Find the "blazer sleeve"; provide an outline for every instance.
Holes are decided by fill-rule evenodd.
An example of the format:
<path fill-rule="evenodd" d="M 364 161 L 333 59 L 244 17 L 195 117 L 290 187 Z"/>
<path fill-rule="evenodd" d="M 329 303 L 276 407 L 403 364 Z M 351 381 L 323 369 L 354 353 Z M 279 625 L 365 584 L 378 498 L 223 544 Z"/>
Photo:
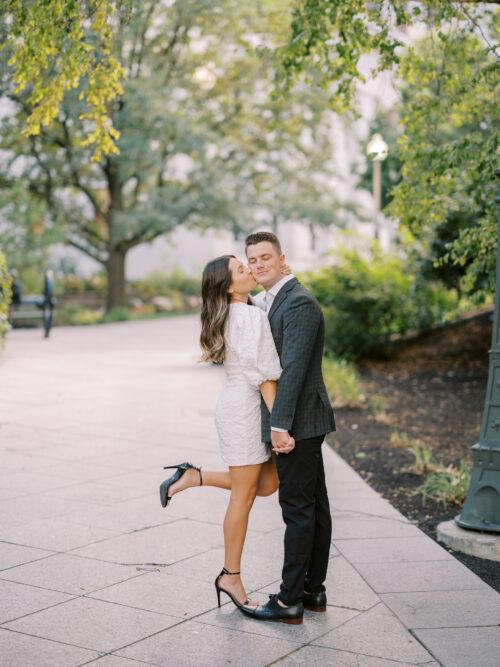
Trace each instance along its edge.
<path fill-rule="evenodd" d="M 319 305 L 307 295 L 297 297 L 283 315 L 283 335 L 281 359 L 281 363 L 283 370 L 278 385 L 276 397 L 271 415 L 271 427 L 291 430 L 299 396 L 302 388 L 314 348 L 317 335 L 322 319 L 322 313 Z"/>

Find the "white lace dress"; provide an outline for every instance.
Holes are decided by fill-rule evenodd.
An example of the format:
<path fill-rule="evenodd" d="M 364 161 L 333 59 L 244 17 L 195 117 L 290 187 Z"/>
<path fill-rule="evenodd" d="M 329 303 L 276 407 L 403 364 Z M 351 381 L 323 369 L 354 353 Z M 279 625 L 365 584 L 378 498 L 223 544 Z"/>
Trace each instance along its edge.
<path fill-rule="evenodd" d="M 259 385 L 268 380 L 278 380 L 282 371 L 266 313 L 258 307 L 239 303 L 229 305 L 230 310 L 225 330 L 225 357 L 224 366 L 226 374 L 225 386 L 218 400 L 215 413 L 215 421 L 220 443 L 222 460 L 229 466 L 239 466 L 262 463 L 269 459 L 271 455 L 270 447 L 261 442 L 261 418 L 260 411 L 261 397 Z"/>

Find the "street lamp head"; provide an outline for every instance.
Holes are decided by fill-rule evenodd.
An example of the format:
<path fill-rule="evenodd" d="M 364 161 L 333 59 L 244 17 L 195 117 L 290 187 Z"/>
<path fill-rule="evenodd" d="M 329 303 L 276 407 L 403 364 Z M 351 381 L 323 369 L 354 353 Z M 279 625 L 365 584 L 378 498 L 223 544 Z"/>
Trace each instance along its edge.
<path fill-rule="evenodd" d="M 382 161 L 387 158 L 388 152 L 388 147 L 382 136 L 378 133 L 375 133 L 368 144 L 367 149 L 367 153 L 368 157 L 374 161 Z"/>

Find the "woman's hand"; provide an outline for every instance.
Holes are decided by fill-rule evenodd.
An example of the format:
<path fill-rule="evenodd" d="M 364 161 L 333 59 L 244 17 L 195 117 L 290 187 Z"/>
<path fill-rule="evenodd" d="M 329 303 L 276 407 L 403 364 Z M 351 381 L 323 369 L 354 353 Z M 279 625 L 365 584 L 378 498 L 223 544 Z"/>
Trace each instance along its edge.
<path fill-rule="evenodd" d="M 281 274 L 284 276 L 289 275 L 292 273 L 292 269 L 291 268 L 288 264 L 284 264 L 281 268 Z"/>

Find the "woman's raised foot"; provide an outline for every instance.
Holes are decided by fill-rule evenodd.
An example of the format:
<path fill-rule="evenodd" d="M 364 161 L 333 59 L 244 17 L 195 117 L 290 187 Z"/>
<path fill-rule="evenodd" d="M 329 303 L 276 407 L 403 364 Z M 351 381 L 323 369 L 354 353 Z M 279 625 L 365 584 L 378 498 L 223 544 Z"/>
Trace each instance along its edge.
<path fill-rule="evenodd" d="M 199 472 L 195 469 L 187 469 L 180 479 L 175 482 L 169 489 L 169 495 L 170 497 L 174 495 L 179 492 L 191 487 L 200 486 L 200 479 Z"/>

